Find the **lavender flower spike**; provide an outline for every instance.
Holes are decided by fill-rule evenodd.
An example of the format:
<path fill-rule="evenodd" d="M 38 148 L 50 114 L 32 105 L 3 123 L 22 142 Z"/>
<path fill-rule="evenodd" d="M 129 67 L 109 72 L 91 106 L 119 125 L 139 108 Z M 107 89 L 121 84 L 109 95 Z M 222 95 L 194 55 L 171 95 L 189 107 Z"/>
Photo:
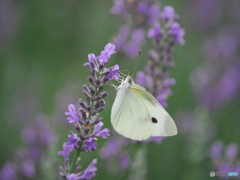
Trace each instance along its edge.
<path fill-rule="evenodd" d="M 138 72 L 136 81 L 143 86 L 156 97 L 159 102 L 165 108 L 167 104 L 166 100 L 172 93 L 169 87 L 175 84 L 175 79 L 169 77 L 169 70 L 174 64 L 172 57 L 172 52 L 175 45 L 178 44 L 183 45 L 185 42 L 183 38 L 184 34 L 184 30 L 180 26 L 178 22 L 179 16 L 175 12 L 173 7 L 169 6 L 165 6 L 160 14 L 160 16 L 157 23 L 155 23 L 148 33 L 148 37 L 152 39 L 154 46 L 155 50 L 150 50 L 148 54 L 149 60 L 145 68 L 145 72 Z"/>
<path fill-rule="evenodd" d="M 146 28 L 153 25 L 157 23 L 160 15 L 159 6 L 156 0 L 133 0 L 129 1 L 123 0 L 115 0 L 114 5 L 111 10 L 111 14 L 117 14 L 123 19 L 124 23 L 121 27 L 117 36 L 113 40 L 117 47 L 116 47 L 118 51 L 121 51 L 131 58 L 134 58 L 138 56 L 139 51 L 144 43 L 145 41 Z"/>
<path fill-rule="evenodd" d="M 94 165 L 98 162 L 95 158 L 86 170 L 81 173 L 80 168 L 78 165 L 80 161 L 79 158 L 80 152 L 84 151 L 89 152 L 93 151 L 98 148 L 96 143 L 99 137 L 106 139 L 109 135 L 110 130 L 106 128 L 101 130 L 103 123 L 101 122 L 103 118 L 99 117 L 99 113 L 105 109 L 105 103 L 104 99 L 108 94 L 104 89 L 107 82 L 117 78 L 121 75 L 116 71 L 119 70 L 119 66 L 115 65 L 109 68 L 106 67 L 108 61 L 113 54 L 116 53 L 114 44 L 108 43 L 98 57 L 93 54 L 88 54 L 88 62 L 84 63 L 84 66 L 89 66 L 90 72 L 90 76 L 88 77 L 89 85 L 83 84 L 83 93 L 86 97 L 85 96 L 85 100 L 79 99 L 79 103 L 80 107 L 76 108 L 73 104 L 68 105 L 68 110 L 65 114 L 69 116 L 67 118 L 68 122 L 73 124 L 76 132 L 71 132 L 68 136 L 68 141 L 64 143 L 63 148 L 64 150 L 59 152 L 58 154 L 64 156 L 65 162 L 64 167 L 60 167 L 60 173 L 64 178 L 69 180 L 84 179 L 90 179 L 94 176 L 97 169 Z M 75 152 L 76 154 L 71 163 L 69 160 L 69 157 L 72 152 Z"/>

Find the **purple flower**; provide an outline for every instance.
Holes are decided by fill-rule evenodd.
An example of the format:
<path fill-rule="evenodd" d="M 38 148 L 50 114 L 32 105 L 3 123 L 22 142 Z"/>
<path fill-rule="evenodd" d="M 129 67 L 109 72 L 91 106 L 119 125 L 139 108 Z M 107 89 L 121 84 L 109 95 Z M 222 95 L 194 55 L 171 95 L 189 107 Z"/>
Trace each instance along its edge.
<path fill-rule="evenodd" d="M 54 133 L 49 125 L 47 120 L 45 116 L 41 115 L 39 115 L 37 119 L 37 128 L 33 128 L 36 129 L 37 129 L 38 133 L 37 134 L 39 135 L 38 140 L 35 141 L 41 141 L 41 144 L 46 146 L 47 147 L 51 145 L 55 142 L 56 138 Z M 40 133 L 43 132 L 45 133 Z"/>
<path fill-rule="evenodd" d="M 74 145 L 66 143 L 64 143 L 63 146 L 63 151 L 59 151 L 58 154 L 58 155 L 62 155 L 65 159 L 67 162 L 69 160 L 69 156 L 72 151 L 73 151 L 74 147 Z"/>
<path fill-rule="evenodd" d="M 148 31 L 148 37 L 151 38 L 160 38 L 161 34 L 161 29 L 160 24 L 156 24 L 155 26 Z"/>
<path fill-rule="evenodd" d="M 108 81 L 115 79 L 119 79 L 117 78 L 121 75 L 117 72 L 119 69 L 119 65 L 116 64 L 109 68 L 107 68 L 107 64 L 112 54 L 116 53 L 114 44 L 108 43 L 98 57 L 93 54 L 88 54 L 88 62 L 83 65 L 89 65 L 90 73 L 88 80 L 89 84 L 83 84 L 83 94 L 85 95 L 85 99 L 79 99 L 80 108 L 75 108 L 75 106 L 71 104 L 68 106 L 68 110 L 65 114 L 69 116 L 67 119 L 69 123 L 73 123 L 76 133 L 71 132 L 68 136 L 68 141 L 63 144 L 63 151 L 58 152 L 58 155 L 62 155 L 65 161 L 64 166 L 60 168 L 60 175 L 65 178 L 72 179 L 90 179 L 95 175 L 96 167 L 93 165 L 97 163 L 95 159 L 85 171 L 81 171 L 79 164 L 80 162 L 77 157 L 69 159 L 70 154 L 74 149 L 78 153 L 85 151 L 91 152 L 97 149 L 97 137 L 101 137 L 105 139 L 109 136 L 109 129 L 106 128 L 102 130 L 103 123 L 101 122 L 103 118 L 99 116 L 101 111 L 105 110 L 105 103 L 104 99 L 109 93 L 103 90 Z"/>
<path fill-rule="evenodd" d="M 96 60 L 96 58 L 94 54 L 92 53 L 90 54 L 88 54 L 88 60 L 91 62 L 95 60 Z"/>
<path fill-rule="evenodd" d="M 172 94 L 172 91 L 168 88 L 162 88 L 157 97 L 158 102 L 164 107 L 167 107 L 166 99 Z"/>
<path fill-rule="evenodd" d="M 234 169 L 231 164 L 225 163 L 227 164 L 222 164 L 218 167 L 217 171 L 220 172 L 233 172 L 234 170 Z"/>
<path fill-rule="evenodd" d="M 68 175 L 67 178 L 69 180 L 79 180 L 79 178 L 76 174 L 72 173 Z"/>
<path fill-rule="evenodd" d="M 161 14 L 162 19 L 166 22 L 173 21 L 174 21 L 178 19 L 178 15 L 175 14 L 175 11 L 173 7 L 171 6 L 165 6 Z"/>
<path fill-rule="evenodd" d="M 79 118 L 79 116 L 74 105 L 73 104 L 69 104 L 71 105 L 68 105 L 68 110 L 70 111 L 66 112 L 65 111 L 65 115 L 69 115 L 70 117 L 67 118 L 68 122 L 70 123 L 74 123 L 78 122 Z"/>
<path fill-rule="evenodd" d="M 199 99 L 200 103 L 208 108 L 215 109 L 219 108 L 228 103 L 228 102 L 236 97 L 238 92 L 240 89 L 240 79 L 236 78 L 240 76 L 240 72 L 238 70 L 238 65 L 234 66 L 234 63 L 232 63 L 232 67 L 223 62 L 223 64 L 218 63 L 219 66 L 222 66 L 221 69 L 211 67 L 216 65 L 214 64 L 208 63 L 203 67 L 199 67 L 194 73 L 191 80 Z"/>
<path fill-rule="evenodd" d="M 228 144 L 224 149 L 223 147 L 223 143 L 219 140 L 214 142 L 210 149 L 210 156 L 212 160 L 214 168 L 217 169 L 218 172 L 235 172 L 239 165 L 239 161 L 236 158 L 238 151 L 238 145 L 234 143 Z M 223 153 L 223 148 L 224 150 L 224 152 Z"/>
<path fill-rule="evenodd" d="M 184 34 L 185 36 L 185 32 L 181 27 L 180 29 L 180 25 L 176 22 L 175 22 L 171 24 L 169 28 L 169 34 L 173 36 L 174 38 L 174 43 L 178 43 L 182 45 L 186 44 L 185 43 L 184 39 L 183 38 Z"/>
<path fill-rule="evenodd" d="M 122 169 L 125 169 L 129 167 L 130 163 L 130 158 L 128 154 L 123 154 L 120 158 L 120 164 Z"/>
<path fill-rule="evenodd" d="M 92 53 L 90 54 L 88 54 L 88 58 L 89 62 L 84 63 L 84 66 L 88 65 L 91 71 L 93 71 L 94 67 L 94 63 L 96 60 L 96 58 L 94 54 Z"/>
<path fill-rule="evenodd" d="M 230 12 L 228 12 L 226 10 L 225 6 L 223 6 L 224 1 L 214 0 L 208 1 L 210 0 L 191 0 L 193 1 L 189 1 L 189 6 L 186 10 L 187 14 L 185 16 L 189 18 L 186 18 L 189 23 L 190 20 L 190 26 L 194 28 L 194 27 L 199 31 L 209 30 L 212 28 L 217 27 L 220 23 L 223 17 L 227 14 L 227 15 L 234 11 L 233 10 L 231 7 Z M 229 2 L 228 3 L 228 7 L 230 7 L 231 2 L 235 2 L 233 1 Z M 224 14 L 224 12 L 226 12 L 228 13 Z M 225 9 L 222 8 L 224 7 Z M 194 13 L 194 17 L 193 15 Z"/>
<path fill-rule="evenodd" d="M 157 98 L 158 102 L 164 107 L 167 107 L 167 103 L 166 101 L 172 93 L 169 87 L 175 84 L 175 80 L 169 77 L 170 74 L 168 70 L 174 65 L 172 58 L 172 53 L 174 45 L 178 43 L 182 45 L 185 43 L 183 38 L 184 34 L 184 30 L 180 26 L 177 21 L 178 21 L 178 15 L 176 15 L 174 9 L 169 6 L 165 6 L 160 16 L 158 16 L 158 23 L 154 23 L 152 28 L 148 32 L 148 37 L 152 38 L 155 50 L 150 50 L 148 54 L 149 60 L 144 69 L 145 71 L 137 74 L 136 82 L 142 85 Z"/>
<path fill-rule="evenodd" d="M 109 134 L 110 130 L 106 128 L 102 130 L 96 134 L 97 137 L 101 137 L 100 136 L 104 139 L 108 139 L 106 138 L 111 135 Z"/>
<path fill-rule="evenodd" d="M 90 151 L 90 152 L 95 150 L 96 148 L 97 150 L 97 144 L 94 142 L 98 139 L 94 137 L 95 138 L 89 138 L 89 140 L 86 140 L 84 145 L 83 148 L 85 151 Z"/>
<path fill-rule="evenodd" d="M 85 169 L 83 173 L 80 177 L 80 179 L 85 179 L 89 180 L 93 178 L 96 174 L 95 171 L 96 173 L 97 169 L 95 165 L 96 163 L 97 165 L 97 159 L 93 159 L 93 160 L 87 168 L 86 171 Z"/>
<path fill-rule="evenodd" d="M 111 157 L 117 154 L 122 147 L 123 146 L 123 142 L 120 140 L 122 139 L 112 138 L 110 139 L 109 140 L 101 150 L 100 152 L 100 156 L 104 159 Z"/>
<path fill-rule="evenodd" d="M 138 5 L 138 11 L 142 14 L 148 14 L 149 10 L 149 6 L 148 3 L 144 2 L 140 2 Z"/>
<path fill-rule="evenodd" d="M 159 5 L 157 4 L 153 4 L 149 9 L 147 22 L 149 23 L 147 24 L 153 25 L 157 23 L 159 19 L 160 14 Z"/>
<path fill-rule="evenodd" d="M 34 162 L 30 160 L 25 160 L 22 165 L 22 170 L 24 175 L 29 178 L 33 178 L 36 172 L 36 168 Z"/>
<path fill-rule="evenodd" d="M 111 55 L 106 51 L 102 51 L 100 55 L 100 56 L 97 57 L 98 60 L 102 63 L 107 63 L 109 58 L 110 58 Z"/>
<path fill-rule="evenodd" d="M 124 16 L 125 12 L 124 1 L 122 0 L 114 0 L 114 5 L 111 9 L 111 13 L 114 14 L 118 14 L 122 16 Z"/>
<path fill-rule="evenodd" d="M 219 141 L 215 141 L 211 147 L 210 150 L 210 157 L 214 159 L 215 158 L 216 158 L 220 157 L 222 152 L 223 144 L 222 142 L 218 140 Z"/>
<path fill-rule="evenodd" d="M 233 144 L 230 144 L 226 147 L 225 152 L 225 156 L 226 160 L 231 161 L 229 162 L 233 161 L 238 153 L 238 149 L 239 149 L 237 144 L 231 143 Z"/>
<path fill-rule="evenodd" d="M 115 45 L 111 43 L 108 43 L 104 48 L 104 50 L 110 54 L 111 55 L 117 52 L 115 50 Z"/>
<path fill-rule="evenodd" d="M 13 163 L 8 163 L 6 164 L 5 164 L 1 170 L 0 174 L 0 178 L 6 180 L 14 180 L 18 179 L 16 177 L 16 172 L 17 168 L 15 164 Z"/>
<path fill-rule="evenodd" d="M 219 61 L 219 59 L 231 59 L 235 57 L 238 50 L 238 45 L 236 40 L 233 35 L 228 33 L 222 33 L 216 37 L 214 38 L 208 39 L 203 46 L 203 50 L 204 54 L 208 59 L 213 60 Z"/>
<path fill-rule="evenodd" d="M 101 129 L 104 124 L 103 122 L 101 122 L 97 123 L 94 127 L 93 135 L 94 134 L 96 134 L 101 131 Z"/>
<path fill-rule="evenodd" d="M 101 129 L 104 123 L 102 122 L 100 122 L 94 126 L 94 128 L 93 135 L 94 133 L 97 137 L 101 137 L 105 139 L 108 137 L 106 136 L 110 136 L 109 131 L 110 133 L 110 130 L 106 128 L 102 130 Z"/>
<path fill-rule="evenodd" d="M 78 139 L 77 134 L 69 134 L 68 137 L 68 143 L 67 141 L 68 145 L 73 145 L 74 147 L 78 147 Z"/>
<path fill-rule="evenodd" d="M 112 54 L 116 53 L 115 49 L 115 45 L 114 45 L 110 43 L 109 43 L 105 46 L 104 51 L 101 51 L 101 53 L 98 57 L 97 55 L 97 58 L 101 63 L 107 63 L 109 58 L 110 58 Z"/>
<path fill-rule="evenodd" d="M 119 65 L 114 65 L 113 67 L 109 68 L 109 74 L 107 76 L 108 80 L 110 81 L 114 79 L 119 79 L 117 78 L 121 75 L 116 71 L 119 70 Z"/>
<path fill-rule="evenodd" d="M 115 79 L 119 79 L 117 78 L 121 75 L 119 73 L 115 71 L 111 71 L 108 76 L 108 78 L 110 81 Z"/>
<path fill-rule="evenodd" d="M 131 31 L 129 26 L 125 25 L 123 25 L 120 29 L 118 36 L 113 39 L 113 41 L 116 45 L 116 48 L 119 52 L 119 50 L 123 50 L 125 45 L 126 45 L 128 36 L 129 36 L 130 32 Z"/>
<path fill-rule="evenodd" d="M 176 80 L 172 78 L 167 78 L 169 79 L 165 79 L 163 82 L 163 86 L 166 87 L 174 85 L 176 82 Z"/>
<path fill-rule="evenodd" d="M 22 137 L 24 141 L 25 141 L 27 146 L 23 148 L 18 148 L 16 149 L 11 161 L 6 164 L 1 171 L 0 175 L 0 179 L 13 180 L 20 179 L 35 179 L 37 178 L 37 174 L 40 174 L 40 169 L 42 168 L 42 164 L 43 156 L 45 152 L 47 147 L 53 143 L 55 139 L 53 132 L 50 128 L 45 116 L 41 115 L 38 115 L 35 121 L 35 123 L 36 124 L 27 126 L 22 132 Z"/>
<path fill-rule="evenodd" d="M 144 42 L 144 35 L 145 31 L 141 29 L 140 28 L 133 30 L 133 31 L 131 35 L 131 39 L 129 43 L 127 45 L 126 43 L 125 51 L 128 55 L 128 56 L 132 57 L 132 58 L 137 56 L 139 52 L 140 48 L 140 47 Z"/>
<path fill-rule="evenodd" d="M 29 144 L 34 142 L 36 139 L 37 134 L 35 133 L 37 133 L 35 128 L 32 127 L 31 126 L 24 128 L 24 129 L 22 133 L 22 138 L 25 142 L 25 143 Z"/>
<path fill-rule="evenodd" d="M 142 1 L 144 0 L 137 1 L 127 2 L 129 1 L 117 0 L 119 1 L 115 1 L 115 5 L 112 9 L 114 14 L 120 14 L 120 16 L 124 19 L 125 23 L 125 24 L 121 26 L 119 33 L 114 39 L 115 44 L 116 42 L 117 49 L 122 51 L 127 55 L 132 58 L 134 58 L 139 55 L 138 54 L 140 49 L 144 42 L 146 33 L 146 29 L 147 29 L 149 25 L 153 25 L 157 23 L 159 20 L 160 14 L 159 5 L 157 2 L 153 1 L 154 2 L 148 1 Z"/>
<path fill-rule="evenodd" d="M 146 77 L 144 73 L 145 72 L 140 71 L 137 73 L 136 82 L 137 82 L 142 85 L 146 84 L 147 82 Z"/>
<path fill-rule="evenodd" d="M 119 70 L 119 65 L 115 64 L 117 65 L 112 66 L 114 67 L 108 68 L 112 71 L 116 71 Z"/>

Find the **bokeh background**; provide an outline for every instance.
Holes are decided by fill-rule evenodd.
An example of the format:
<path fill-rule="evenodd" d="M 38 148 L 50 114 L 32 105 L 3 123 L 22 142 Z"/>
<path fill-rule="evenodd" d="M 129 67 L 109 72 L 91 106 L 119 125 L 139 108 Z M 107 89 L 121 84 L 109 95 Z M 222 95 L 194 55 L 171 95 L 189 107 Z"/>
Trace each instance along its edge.
<path fill-rule="evenodd" d="M 110 14 L 110 10 L 114 2 L 110 0 L 103 1 L 69 0 L 49 1 L 45 0 L 37 1 L 0 0 L 0 7 L 0 119 L 0 142 L 1 146 L 0 155 L 0 168 L 15 157 L 16 149 L 26 147 L 22 137 L 24 128 L 36 122 L 43 124 L 47 122 L 54 132 L 55 137 L 51 145 L 46 151 L 46 160 L 42 162 L 42 169 L 38 179 L 57 179 L 59 166 L 63 164 L 63 158 L 56 154 L 62 149 L 62 143 L 66 141 L 68 132 L 74 128 L 67 122 L 64 113 L 70 103 L 76 104 L 79 97 L 83 97 L 82 90 L 82 85 L 87 82 L 89 71 L 83 64 L 87 59 L 87 54 L 92 53 L 98 54 L 109 41 L 115 36 L 123 22 L 119 16 Z M 220 167 L 215 162 L 211 149 L 223 159 L 219 163 L 236 172 L 240 169 L 238 147 L 240 143 L 239 122 L 240 113 L 239 88 L 240 84 L 239 51 L 240 43 L 239 38 L 240 16 L 239 12 L 240 4 L 237 0 L 230 0 L 226 2 L 222 0 L 188 0 L 180 1 L 166 0 L 161 2 L 161 6 L 168 5 L 173 6 L 180 18 L 179 22 L 185 31 L 185 45 L 176 45 L 173 56 L 176 65 L 171 71 L 171 77 L 176 78 L 176 84 L 172 88 L 173 93 L 168 100 L 168 106 L 167 110 L 175 120 L 180 133 L 174 137 L 166 138 L 160 143 L 149 143 L 147 147 L 146 179 L 210 179 L 210 171 L 218 171 Z M 98 166 L 97 176 L 93 179 L 112 179 L 116 177 L 113 173 L 109 172 L 103 159 L 99 158 L 99 153 L 107 140 L 98 140 L 98 148 L 94 153 L 82 153 L 82 166 L 86 167 L 94 158 L 98 158 Z M 119 64 L 122 69 L 134 70 L 137 58 L 132 59 L 121 53 L 117 53 L 109 60 L 109 65 Z M 110 111 L 116 92 L 113 87 L 105 87 L 109 91 L 106 108 L 103 112 L 105 127 L 112 129 L 110 122 Z M 153 48 L 150 40 L 142 48 L 142 52 L 137 70 L 143 69 L 147 59 L 147 50 Z M 234 73 L 227 74 L 226 67 L 234 68 Z M 49 167 L 53 168 L 54 173 L 49 174 Z M 215 147 L 216 142 L 221 145 Z M 45 134 L 44 130 L 38 132 Z"/>

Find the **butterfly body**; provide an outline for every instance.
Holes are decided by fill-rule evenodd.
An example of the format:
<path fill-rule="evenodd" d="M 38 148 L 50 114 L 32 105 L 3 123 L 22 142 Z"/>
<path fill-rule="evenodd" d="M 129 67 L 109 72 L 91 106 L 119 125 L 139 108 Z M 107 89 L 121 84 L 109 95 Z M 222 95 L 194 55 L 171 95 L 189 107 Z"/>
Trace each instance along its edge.
<path fill-rule="evenodd" d="M 133 81 L 132 77 L 128 76 L 121 84 L 117 89 L 117 94 L 116 98 L 112 107 L 111 116 L 111 122 L 115 130 L 120 134 L 128 138 L 141 141 L 147 139 L 152 136 L 172 136 L 177 134 L 177 129 L 175 124 L 172 118 L 153 96 L 144 88 Z"/>

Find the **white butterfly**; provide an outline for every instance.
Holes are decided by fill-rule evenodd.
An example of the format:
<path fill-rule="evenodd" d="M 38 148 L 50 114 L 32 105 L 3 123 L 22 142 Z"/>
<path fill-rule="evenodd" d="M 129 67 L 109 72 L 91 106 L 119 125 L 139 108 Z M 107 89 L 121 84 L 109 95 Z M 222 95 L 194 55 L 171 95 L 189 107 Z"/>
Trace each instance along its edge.
<path fill-rule="evenodd" d="M 175 123 L 171 117 L 166 111 L 153 96 L 144 88 L 133 81 L 132 77 L 128 76 L 126 78 L 117 89 L 118 90 L 116 98 L 112 107 L 111 116 L 111 122 L 115 130 L 120 134 L 128 138 L 141 141 L 147 139 L 151 136 L 172 136 L 177 134 L 177 128 Z"/>

